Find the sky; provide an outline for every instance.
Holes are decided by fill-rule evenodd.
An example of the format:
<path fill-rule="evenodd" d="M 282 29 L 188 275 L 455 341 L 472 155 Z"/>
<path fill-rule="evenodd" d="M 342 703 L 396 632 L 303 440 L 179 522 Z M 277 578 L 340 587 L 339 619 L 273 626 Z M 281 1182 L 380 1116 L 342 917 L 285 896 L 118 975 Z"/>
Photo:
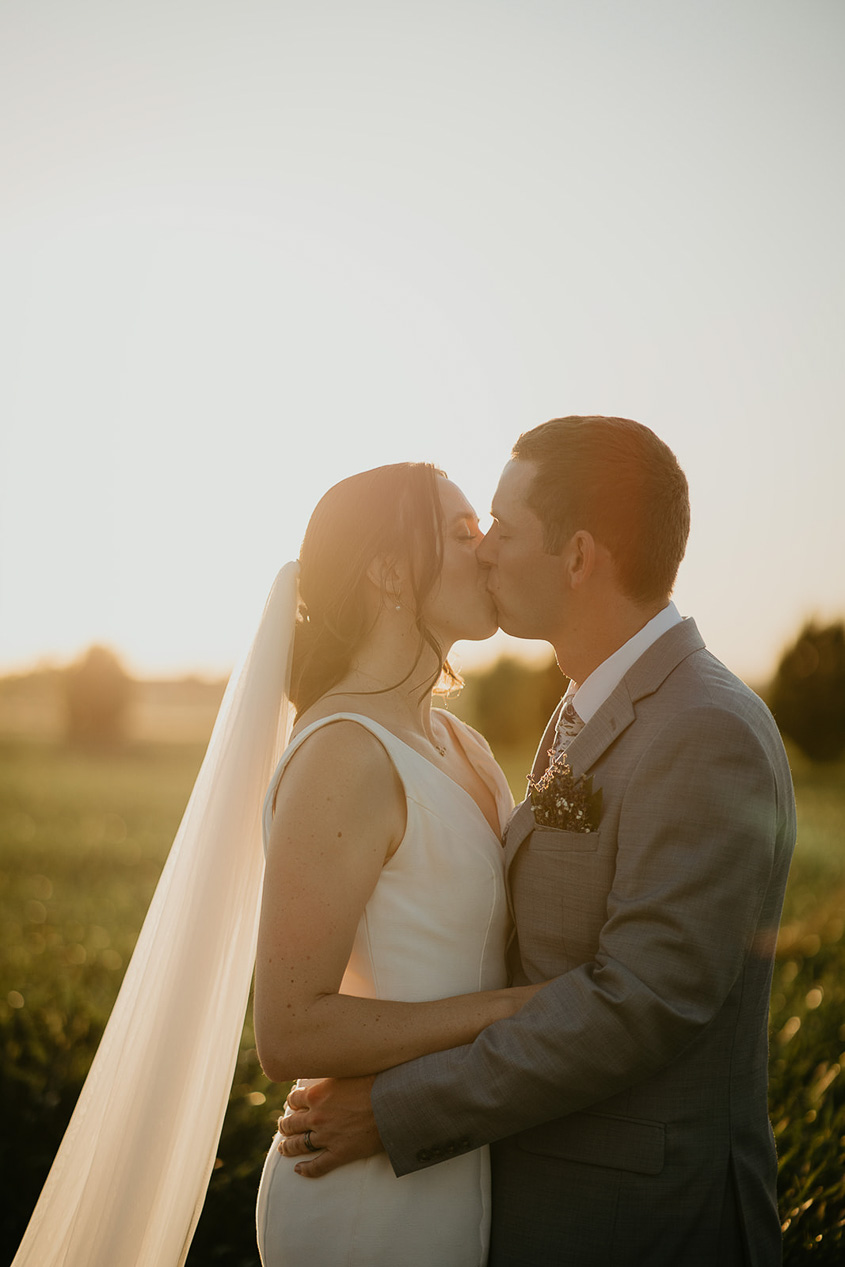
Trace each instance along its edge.
<path fill-rule="evenodd" d="M 327 487 L 353 471 L 400 459 L 434 460 L 486 513 L 501 469 L 519 432 L 564 413 L 622 414 L 648 424 L 673 447 L 690 480 L 694 527 L 674 597 L 717 655 L 752 683 L 763 683 L 805 620 L 845 618 L 845 146 L 845 9 L 840 0 L 426 0 L 299 0 L 0 0 L 0 673 L 71 659 L 94 641 L 113 646 L 135 673 L 226 672 L 248 642 L 276 570 L 297 553 L 309 512 Z M 517 646 L 499 635 L 482 658 Z M 480 651 L 464 643 L 459 658 L 471 669 Z"/>

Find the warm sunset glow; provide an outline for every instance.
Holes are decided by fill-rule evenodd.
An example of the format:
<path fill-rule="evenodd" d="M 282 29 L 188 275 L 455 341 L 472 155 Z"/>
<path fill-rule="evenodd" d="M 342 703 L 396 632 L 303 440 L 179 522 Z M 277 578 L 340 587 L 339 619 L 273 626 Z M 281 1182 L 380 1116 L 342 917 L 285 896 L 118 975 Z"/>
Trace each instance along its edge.
<path fill-rule="evenodd" d="M 632 6 L 624 3 L 498 6 L 482 4 L 276 6 L 181 4 L 177 23 L 170 6 L 48 3 L 9 7 L 0 21 L 4 194 L 0 312 L 5 367 L 0 392 L 0 673 L 48 657 L 67 660 L 95 639 L 118 648 L 134 671 L 226 670 L 248 639 L 277 568 L 296 553 L 309 511 L 327 486 L 352 471 L 401 458 L 435 460 L 483 512 L 518 432 L 561 412 L 624 413 L 652 426 L 674 447 L 691 481 L 694 532 L 676 598 L 717 653 L 753 682 L 765 676 L 805 615 L 840 616 L 845 609 L 845 511 L 843 174 L 841 156 L 843 9 L 835 5 Z"/>

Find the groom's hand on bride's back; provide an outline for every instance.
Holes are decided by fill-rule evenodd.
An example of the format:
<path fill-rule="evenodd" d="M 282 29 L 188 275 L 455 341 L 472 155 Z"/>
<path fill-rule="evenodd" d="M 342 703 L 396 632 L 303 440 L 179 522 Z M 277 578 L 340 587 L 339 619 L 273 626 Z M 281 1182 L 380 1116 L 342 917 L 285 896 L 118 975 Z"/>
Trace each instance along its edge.
<path fill-rule="evenodd" d="M 294 1087 L 287 1097 L 287 1104 L 291 1111 L 279 1120 L 279 1129 L 284 1137 L 278 1149 L 284 1156 L 297 1158 L 296 1171 L 306 1177 L 319 1177 L 352 1161 L 359 1160 L 383 1151 L 371 1105 L 373 1075 L 352 1078 L 326 1079 L 302 1088 Z"/>

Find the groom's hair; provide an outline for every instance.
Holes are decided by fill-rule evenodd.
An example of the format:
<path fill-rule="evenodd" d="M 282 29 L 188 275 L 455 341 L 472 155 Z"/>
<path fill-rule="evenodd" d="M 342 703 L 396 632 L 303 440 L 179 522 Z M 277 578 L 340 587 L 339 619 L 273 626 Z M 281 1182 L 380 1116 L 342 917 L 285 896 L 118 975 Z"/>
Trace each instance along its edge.
<path fill-rule="evenodd" d="M 577 530 L 585 530 L 608 549 L 615 562 L 619 584 L 629 597 L 644 604 L 670 595 L 689 535 L 690 517 L 688 482 L 673 452 L 647 427 L 629 419 L 597 416 L 570 416 L 554 419 L 520 435 L 513 449 L 513 459 L 533 462 L 537 468 L 527 501 L 542 522 L 546 552 L 559 553 Z"/>

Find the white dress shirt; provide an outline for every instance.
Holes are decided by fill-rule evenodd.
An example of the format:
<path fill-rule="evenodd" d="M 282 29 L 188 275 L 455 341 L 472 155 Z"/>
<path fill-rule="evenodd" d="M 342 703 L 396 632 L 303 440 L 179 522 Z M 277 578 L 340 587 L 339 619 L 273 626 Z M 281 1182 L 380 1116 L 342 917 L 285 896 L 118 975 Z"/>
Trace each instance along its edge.
<path fill-rule="evenodd" d="M 591 719 L 628 671 L 652 644 L 683 619 L 672 601 L 614 653 L 605 660 L 579 685 L 571 682 L 563 699 L 571 699 L 578 715 L 585 724 Z"/>

